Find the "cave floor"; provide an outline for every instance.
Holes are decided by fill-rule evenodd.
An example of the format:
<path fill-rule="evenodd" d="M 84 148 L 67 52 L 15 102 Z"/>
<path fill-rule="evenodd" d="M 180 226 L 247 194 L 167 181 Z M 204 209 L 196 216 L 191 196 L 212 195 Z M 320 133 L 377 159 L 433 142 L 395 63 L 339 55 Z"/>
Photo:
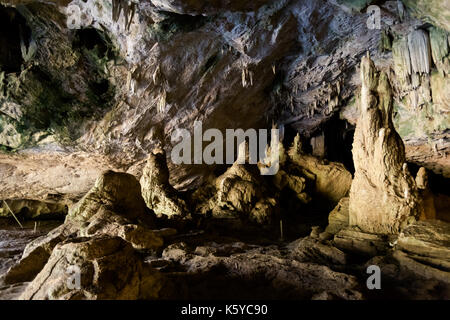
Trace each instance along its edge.
<path fill-rule="evenodd" d="M 359 300 L 364 299 L 438 299 L 450 297 L 449 287 L 438 282 L 415 275 L 397 273 L 395 264 L 388 263 L 389 255 L 372 257 L 342 251 L 329 241 L 319 241 L 313 234 L 302 237 L 294 241 L 280 239 L 273 230 L 249 229 L 232 231 L 232 226 L 224 227 L 223 223 L 219 226 L 212 221 L 195 228 L 191 226 L 166 239 L 163 247 L 155 251 L 140 251 L 139 255 L 144 263 L 159 271 L 166 279 L 165 284 L 158 297 L 162 299 L 264 299 L 268 300 L 279 299 Z M 45 235 L 62 222 L 56 221 L 40 221 L 34 231 L 35 223 L 31 221 L 24 223 L 24 229 L 20 228 L 15 221 L 3 219 L 0 222 L 0 276 L 19 260 L 26 245 L 37 237 Z M 366 272 L 367 266 L 383 260 L 382 290 L 368 290 L 366 283 L 369 276 Z M 27 286 L 27 282 L 0 287 L 0 300 L 17 299 Z"/>

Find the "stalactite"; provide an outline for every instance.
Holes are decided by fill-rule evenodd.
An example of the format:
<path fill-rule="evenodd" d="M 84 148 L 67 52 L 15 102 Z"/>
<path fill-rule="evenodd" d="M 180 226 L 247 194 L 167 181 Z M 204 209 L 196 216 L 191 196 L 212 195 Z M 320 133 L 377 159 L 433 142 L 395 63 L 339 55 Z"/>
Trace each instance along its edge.
<path fill-rule="evenodd" d="M 163 113 L 165 110 L 166 105 L 167 93 L 165 89 L 162 89 L 162 91 L 159 102 L 158 103 L 157 109 L 158 113 Z"/>
<path fill-rule="evenodd" d="M 152 79 L 155 86 L 158 82 L 161 76 L 161 70 L 160 65 L 158 65 L 154 72 L 152 76 Z"/>
<path fill-rule="evenodd" d="M 400 21 L 403 21 L 405 14 L 405 8 L 401 0 L 397 0 L 397 4 L 398 14 L 400 18 Z"/>
<path fill-rule="evenodd" d="M 121 2 L 123 1 L 119 0 L 113 0 L 112 3 L 112 18 L 114 22 L 117 22 L 120 16 L 120 14 L 122 9 Z"/>
<path fill-rule="evenodd" d="M 431 49 L 430 44 L 429 37 L 427 32 L 419 29 L 414 31 L 408 35 L 408 45 L 410 54 L 412 71 L 421 74 L 425 73 L 429 75 L 431 66 Z"/>
<path fill-rule="evenodd" d="M 403 38 L 394 42 L 393 47 L 393 53 L 395 73 L 403 82 L 407 82 L 412 72 L 410 53 L 409 51 L 407 39 Z"/>
<path fill-rule="evenodd" d="M 121 12 L 123 11 L 125 19 L 125 26 L 124 26 L 126 30 L 130 30 L 129 29 L 132 23 L 136 10 L 136 3 L 132 2 L 133 3 L 129 3 L 129 0 L 113 0 L 112 3 L 112 18 L 115 23 L 119 20 Z"/>
<path fill-rule="evenodd" d="M 436 27 L 432 27 L 429 31 L 430 31 L 430 43 L 432 52 L 432 56 L 435 63 L 438 66 L 442 61 L 449 53 L 448 37 L 449 37 L 448 33 L 444 30 L 440 29 Z"/>
<path fill-rule="evenodd" d="M 247 66 L 242 69 L 242 76 L 241 74 L 242 81 L 242 85 L 245 89 L 248 85 L 253 86 L 253 72 L 248 70 Z"/>

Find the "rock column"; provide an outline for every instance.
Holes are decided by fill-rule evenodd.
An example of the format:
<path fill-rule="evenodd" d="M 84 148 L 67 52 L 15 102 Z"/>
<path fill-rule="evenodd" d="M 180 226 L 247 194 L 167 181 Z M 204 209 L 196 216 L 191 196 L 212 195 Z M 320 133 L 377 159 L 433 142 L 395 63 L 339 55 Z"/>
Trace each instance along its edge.
<path fill-rule="evenodd" d="M 418 218 L 423 211 L 415 182 L 408 170 L 406 162 L 404 144 L 393 126 L 392 117 L 392 93 L 388 77 L 385 73 L 377 71 L 370 57 L 363 57 L 361 64 L 361 76 L 362 84 L 360 114 L 356 128 L 353 145 L 353 156 L 355 168 L 355 174 L 350 193 L 349 213 L 349 221 L 350 225 L 358 226 L 364 232 L 383 234 L 394 234 L 399 233 L 401 229 Z"/>

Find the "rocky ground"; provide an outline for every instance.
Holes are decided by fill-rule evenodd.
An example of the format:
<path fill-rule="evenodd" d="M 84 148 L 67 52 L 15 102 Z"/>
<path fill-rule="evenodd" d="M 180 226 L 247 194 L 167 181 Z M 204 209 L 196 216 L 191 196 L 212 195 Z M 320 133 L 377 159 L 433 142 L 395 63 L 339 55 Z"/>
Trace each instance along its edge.
<path fill-rule="evenodd" d="M 450 231 L 448 223 L 431 220 L 411 224 L 399 234 L 386 235 L 365 233 L 357 226 L 349 226 L 349 200 L 344 198 L 330 215 L 328 226 L 324 231 L 313 223 L 321 223 L 317 217 L 307 221 L 285 216 L 280 220 L 290 227 L 278 225 L 280 217 L 275 209 L 284 206 L 279 201 L 276 192 L 272 192 L 274 205 L 256 206 L 265 200 L 263 192 L 258 196 L 251 190 L 262 190 L 263 176 L 253 176 L 259 182 L 252 185 L 247 165 L 233 165 L 219 180 L 232 176 L 234 183 L 222 190 L 224 183 L 213 183 L 211 187 L 205 187 L 201 197 L 195 193 L 188 195 L 167 192 L 168 177 L 158 180 L 158 175 L 166 170 L 165 158 L 156 155 L 148 161 L 140 184 L 131 174 L 106 171 L 97 180 L 93 188 L 77 203 L 71 207 L 63 224 L 27 244 L 19 261 L 8 260 L 9 270 L 1 276 L 3 298 L 36 299 L 320 299 L 450 299 L 449 257 Z M 297 192 L 300 204 L 307 198 L 303 187 L 299 188 L 300 177 L 282 170 L 275 181 L 285 180 L 283 191 Z M 374 264 L 382 269 L 382 291 L 370 291 L 366 284 L 368 276 L 366 268 Z M 193 200 L 204 199 L 209 193 L 211 217 L 198 211 L 181 211 Z M 68 270 L 75 265 L 80 269 L 80 288 L 68 287 L 72 275 Z M 16 253 L 20 252 L 25 242 L 30 241 L 36 234 L 18 233 L 19 245 L 10 244 Z M 294 172 L 292 166 L 305 156 L 294 152 L 299 149 L 294 144 L 288 152 L 291 164 L 283 163 Z M 252 197 L 241 196 L 240 180 L 250 182 L 245 186 Z M 149 207 L 173 214 L 157 216 Z M 335 169 L 320 171 L 338 177 Z M 341 179 L 346 180 L 345 171 L 341 171 Z M 266 185 L 274 190 L 280 186 Z M 151 191 L 151 197 L 143 197 Z"/>

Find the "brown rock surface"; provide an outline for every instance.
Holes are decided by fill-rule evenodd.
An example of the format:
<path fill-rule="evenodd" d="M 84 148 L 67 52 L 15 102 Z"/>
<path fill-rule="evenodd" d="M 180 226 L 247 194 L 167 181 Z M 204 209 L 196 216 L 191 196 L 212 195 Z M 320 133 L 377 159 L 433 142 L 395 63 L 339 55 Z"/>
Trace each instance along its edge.
<path fill-rule="evenodd" d="M 153 299 L 158 297 L 158 293 L 162 285 L 161 278 L 156 270 L 151 269 L 143 264 L 132 248 L 130 244 L 119 238 L 108 238 L 78 239 L 67 241 L 56 246 L 46 265 L 33 281 L 29 284 L 19 299 L 30 300 L 65 299 L 63 300 L 80 299 L 120 299 L 124 300 L 137 299 Z M 67 284 L 74 284 L 70 278 L 73 274 L 70 268 L 76 266 L 80 271 L 80 288 L 70 288 Z"/>
<path fill-rule="evenodd" d="M 353 156 L 355 168 L 355 174 L 350 193 L 349 214 L 350 225 L 357 226 L 363 231 L 373 233 L 395 234 L 419 217 L 421 213 L 421 205 L 415 182 L 408 171 L 405 157 L 404 144 L 394 128 L 391 117 L 392 111 L 392 95 L 388 77 L 385 73 L 378 74 L 373 61 L 368 57 L 363 57 L 361 64 L 361 78 L 362 82 L 361 101 L 361 110 L 355 133 L 353 147 Z"/>
<path fill-rule="evenodd" d="M 156 152 L 150 155 L 144 168 L 140 180 L 142 195 L 148 207 L 154 211 L 156 215 L 160 216 L 165 215 L 169 217 L 176 216 L 184 217 L 189 213 L 185 202 L 180 197 L 179 193 L 171 185 L 169 181 L 169 171 L 167 165 L 166 155 L 164 151 L 160 152 Z"/>

